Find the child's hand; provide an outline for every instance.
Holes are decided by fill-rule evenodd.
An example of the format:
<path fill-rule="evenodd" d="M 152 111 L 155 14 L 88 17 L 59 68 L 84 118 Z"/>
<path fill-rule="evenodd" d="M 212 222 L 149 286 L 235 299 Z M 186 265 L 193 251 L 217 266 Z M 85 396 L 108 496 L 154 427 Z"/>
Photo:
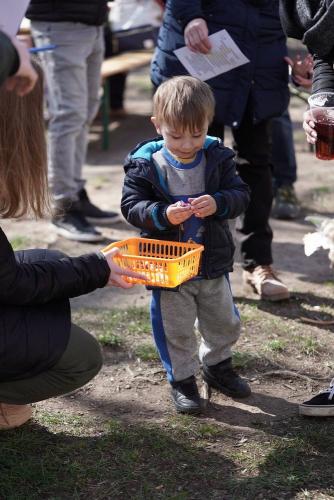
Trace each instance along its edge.
<path fill-rule="evenodd" d="M 212 215 L 217 211 L 217 207 L 215 199 L 209 195 L 203 195 L 197 198 L 188 198 L 188 201 L 190 204 L 192 212 L 196 217 L 203 218 Z"/>
<path fill-rule="evenodd" d="M 193 213 L 189 204 L 185 204 L 182 202 L 176 202 L 176 203 L 169 205 L 166 212 L 167 217 L 170 223 L 174 225 L 178 225 L 183 223 L 183 222 L 191 217 Z"/>

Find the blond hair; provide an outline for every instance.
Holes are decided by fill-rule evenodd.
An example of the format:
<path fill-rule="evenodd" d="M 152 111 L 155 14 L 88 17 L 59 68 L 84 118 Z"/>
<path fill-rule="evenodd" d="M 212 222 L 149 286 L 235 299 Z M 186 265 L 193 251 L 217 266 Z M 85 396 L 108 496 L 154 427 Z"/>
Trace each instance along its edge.
<path fill-rule="evenodd" d="M 159 86 L 153 98 L 153 113 L 158 123 L 165 123 L 177 130 L 184 130 L 188 129 L 193 132 L 201 129 L 206 119 L 210 124 L 214 116 L 215 106 L 215 102 L 213 94 L 208 84 L 190 76 L 177 76 L 166 81 Z"/>
<path fill-rule="evenodd" d="M 37 217 L 41 217 L 49 206 L 49 200 L 47 184 L 46 150 L 45 129 L 43 115 L 43 76 L 41 68 L 37 62 L 33 60 L 33 65 L 39 76 L 38 80 L 34 88 L 30 93 L 23 97 L 18 96 L 14 91 L 8 92 L 3 84 L 0 90 L 0 217 L 18 217 L 31 212 Z"/>

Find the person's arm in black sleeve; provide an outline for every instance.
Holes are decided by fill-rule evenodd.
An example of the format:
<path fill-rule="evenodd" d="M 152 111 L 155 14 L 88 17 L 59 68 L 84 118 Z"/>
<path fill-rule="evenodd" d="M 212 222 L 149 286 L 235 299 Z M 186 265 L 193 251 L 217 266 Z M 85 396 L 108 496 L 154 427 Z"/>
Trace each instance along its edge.
<path fill-rule="evenodd" d="M 66 257 L 54 260 L 42 260 L 31 263 L 17 263 L 14 252 L 3 231 L 0 228 L 0 303 L 5 304 L 26 305 L 44 303 L 54 300 L 73 297 L 90 292 L 107 284 L 110 272 L 108 263 L 101 253 L 92 253 L 78 257 Z"/>
<path fill-rule="evenodd" d="M 296 4 L 296 0 L 280 0 L 279 5 L 279 13 L 282 26 L 283 30 L 287 37 L 295 38 L 300 40 L 303 38 L 305 30 L 301 25 L 299 17 L 297 13 Z"/>
<path fill-rule="evenodd" d="M 18 70 L 20 62 L 19 57 L 17 51 L 11 41 L 9 37 L 4 33 L 0 31 L 0 86 L 9 77 L 15 74 Z"/>
<path fill-rule="evenodd" d="M 314 55 L 314 71 L 313 75 L 312 92 L 314 94 L 323 91 L 334 91 L 334 71 L 333 67 L 334 55 L 333 51 L 327 58 L 320 58 L 316 55 Z"/>

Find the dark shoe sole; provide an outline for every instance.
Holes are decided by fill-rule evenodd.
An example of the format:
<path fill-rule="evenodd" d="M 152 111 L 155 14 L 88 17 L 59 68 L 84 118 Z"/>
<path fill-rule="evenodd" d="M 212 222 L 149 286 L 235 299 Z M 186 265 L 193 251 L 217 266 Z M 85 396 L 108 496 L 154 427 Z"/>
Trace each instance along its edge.
<path fill-rule="evenodd" d="M 248 397 L 251 395 L 251 390 L 249 387 L 249 392 L 239 393 L 237 393 L 219 384 L 214 380 L 210 379 L 207 375 L 203 374 L 203 378 L 208 385 L 212 388 L 216 389 L 220 392 L 229 397 L 240 399 Z"/>
<path fill-rule="evenodd" d="M 119 215 L 117 215 L 109 218 L 107 217 L 101 218 L 95 217 L 97 218 L 86 216 L 85 215 L 86 220 L 91 224 L 100 226 L 114 224 L 121 222 L 122 222 L 123 218 Z"/>
<path fill-rule="evenodd" d="M 202 410 L 202 408 L 200 407 L 186 408 L 178 405 L 173 401 L 175 406 L 176 411 L 177 413 L 186 414 L 193 414 L 191 415 L 200 414 Z"/>
<path fill-rule="evenodd" d="M 94 234 L 84 233 L 80 233 L 76 234 L 66 230 L 66 229 L 58 227 L 57 225 L 53 224 L 52 225 L 53 229 L 55 229 L 56 233 L 61 236 L 62 236 L 67 239 L 74 241 L 85 242 L 99 242 L 104 240 L 104 236 L 100 233 L 95 235 Z"/>

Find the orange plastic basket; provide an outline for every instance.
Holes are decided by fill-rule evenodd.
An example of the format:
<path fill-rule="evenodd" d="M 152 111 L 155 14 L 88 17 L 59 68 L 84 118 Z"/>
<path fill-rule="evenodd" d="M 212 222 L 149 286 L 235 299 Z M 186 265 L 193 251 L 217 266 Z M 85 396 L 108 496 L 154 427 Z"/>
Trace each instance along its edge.
<path fill-rule="evenodd" d="M 124 277 L 129 282 L 169 288 L 173 288 L 197 275 L 199 267 L 201 252 L 205 249 L 202 245 L 191 243 L 183 243 L 135 237 L 112 243 L 102 250 L 105 251 L 115 247 L 119 248 L 121 253 L 115 256 L 114 260 L 121 268 L 128 268 L 145 276 L 147 279 L 146 281 L 128 277 Z"/>

